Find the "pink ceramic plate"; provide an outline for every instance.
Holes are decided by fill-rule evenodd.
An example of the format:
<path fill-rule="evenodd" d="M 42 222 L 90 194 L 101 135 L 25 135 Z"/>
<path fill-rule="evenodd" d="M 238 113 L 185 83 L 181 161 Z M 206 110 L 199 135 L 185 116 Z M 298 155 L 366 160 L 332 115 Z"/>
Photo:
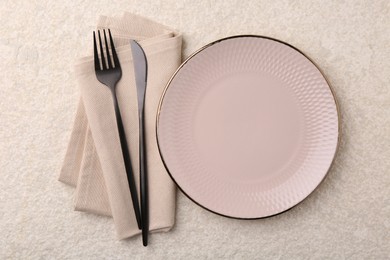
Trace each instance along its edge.
<path fill-rule="evenodd" d="M 334 158 L 338 143 L 338 113 L 334 97 L 326 80 L 317 67 L 310 60 L 294 47 L 274 39 L 256 36 L 238 36 L 220 40 L 206 46 L 188 58 L 176 72 L 169 83 L 162 98 L 159 109 L 157 128 L 158 143 L 164 163 L 173 180 L 188 197 L 203 207 L 218 214 L 231 217 L 249 219 L 271 216 L 287 210 L 300 202 L 310 194 L 324 178 Z"/>

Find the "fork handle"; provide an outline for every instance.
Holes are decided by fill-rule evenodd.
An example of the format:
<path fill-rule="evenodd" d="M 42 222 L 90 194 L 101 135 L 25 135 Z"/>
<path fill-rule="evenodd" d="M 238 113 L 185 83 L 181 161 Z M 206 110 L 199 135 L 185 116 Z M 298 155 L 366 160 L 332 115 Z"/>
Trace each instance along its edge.
<path fill-rule="evenodd" d="M 112 93 L 113 96 L 117 126 L 119 134 L 122 152 L 125 165 L 126 172 L 132 200 L 133 206 L 138 227 L 140 230 L 142 227 L 141 216 L 139 206 L 137 191 L 135 183 L 134 176 L 131 163 L 129 150 L 127 144 L 126 137 L 121 116 L 120 110 L 118 104 L 117 98 L 115 92 Z"/>
<path fill-rule="evenodd" d="M 149 224 L 148 191 L 148 183 L 146 163 L 145 135 L 144 128 L 144 114 L 142 109 L 139 114 L 139 151 L 140 157 L 139 155 L 140 161 L 140 180 L 141 202 L 141 206 L 142 228 L 142 235 L 143 245 L 147 247 L 148 241 Z"/>

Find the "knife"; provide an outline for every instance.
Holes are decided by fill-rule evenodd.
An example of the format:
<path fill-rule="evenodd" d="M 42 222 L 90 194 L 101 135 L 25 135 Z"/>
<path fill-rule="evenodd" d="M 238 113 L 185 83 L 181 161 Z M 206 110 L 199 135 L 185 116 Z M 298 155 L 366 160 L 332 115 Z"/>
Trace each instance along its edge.
<path fill-rule="evenodd" d="M 140 174 L 140 187 L 141 209 L 142 238 L 143 246 L 147 246 L 148 242 L 149 220 L 148 197 L 148 182 L 146 164 L 145 138 L 144 125 L 144 110 L 145 96 L 147 81 L 147 61 L 146 56 L 143 49 L 136 41 L 132 40 L 130 43 L 132 52 L 134 71 L 136 84 L 138 105 L 139 125 L 139 152 Z"/>

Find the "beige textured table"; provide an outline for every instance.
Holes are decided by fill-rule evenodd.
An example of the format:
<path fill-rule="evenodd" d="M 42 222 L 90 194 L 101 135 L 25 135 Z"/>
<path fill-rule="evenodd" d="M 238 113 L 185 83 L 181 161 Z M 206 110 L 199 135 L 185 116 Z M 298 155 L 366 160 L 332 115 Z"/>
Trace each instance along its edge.
<path fill-rule="evenodd" d="M 23 0 L 19 1 L 1 0 L 0 5 L 0 197 L 0 259 L 205 259 L 390 259 L 390 5 L 390 1 L 244 1 L 236 0 L 214 1 L 154 1 L 148 0 L 86 1 Z M 73 60 L 84 53 L 91 40 L 91 33 L 98 14 L 116 15 L 123 11 L 131 11 L 178 29 L 184 33 L 184 57 L 209 42 L 222 37 L 238 34 L 259 34 L 277 38 L 288 42 L 302 50 L 322 68 L 333 86 L 340 105 L 342 128 L 342 140 L 337 158 L 327 178 L 306 201 L 284 214 L 264 220 L 242 221 L 224 218 L 205 211 L 179 193 L 176 226 L 170 233 L 151 235 L 149 248 L 142 247 L 140 237 L 117 242 L 112 219 L 72 211 L 72 189 L 57 181 L 58 174 L 68 141 L 79 94 L 72 72 Z"/>

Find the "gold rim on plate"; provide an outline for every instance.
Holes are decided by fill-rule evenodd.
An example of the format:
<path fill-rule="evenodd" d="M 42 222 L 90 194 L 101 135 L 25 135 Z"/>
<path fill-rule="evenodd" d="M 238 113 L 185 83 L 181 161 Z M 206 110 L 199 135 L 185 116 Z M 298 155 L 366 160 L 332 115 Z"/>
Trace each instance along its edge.
<path fill-rule="evenodd" d="M 339 149 L 340 142 L 341 138 L 341 126 L 340 111 L 338 103 L 333 89 L 329 81 L 323 72 L 316 63 L 303 52 L 299 49 L 283 41 L 270 37 L 258 35 L 236 35 L 223 38 L 219 39 L 208 44 L 202 47 L 193 53 L 187 58 L 183 61 L 170 78 L 167 83 L 160 98 L 156 118 L 156 137 L 159 153 L 165 168 L 170 177 L 183 194 L 187 197 L 193 202 L 197 205 L 206 210 L 215 214 L 225 217 L 234 219 L 249 220 L 262 219 L 272 217 L 286 212 L 290 210 L 300 204 L 308 198 L 321 184 L 324 180 L 328 174 L 334 162 Z M 202 205 L 196 201 L 183 190 L 176 181 L 170 172 L 168 167 L 164 159 L 164 157 L 160 147 L 158 135 L 159 123 L 161 109 L 165 95 L 171 83 L 180 70 L 195 56 L 204 50 L 214 45 L 223 41 L 232 39 L 237 38 L 249 38 L 247 37 L 259 38 L 271 40 L 285 45 L 297 51 L 301 54 L 313 64 L 321 74 L 325 80 L 330 90 L 334 100 L 336 108 L 337 116 L 338 127 L 336 148 L 331 162 L 327 171 L 322 179 L 314 189 L 312 192 L 311 192 L 298 203 L 285 210 L 275 214 L 267 216 L 262 217 L 250 218 L 243 218 L 226 215 L 216 212 Z"/>

